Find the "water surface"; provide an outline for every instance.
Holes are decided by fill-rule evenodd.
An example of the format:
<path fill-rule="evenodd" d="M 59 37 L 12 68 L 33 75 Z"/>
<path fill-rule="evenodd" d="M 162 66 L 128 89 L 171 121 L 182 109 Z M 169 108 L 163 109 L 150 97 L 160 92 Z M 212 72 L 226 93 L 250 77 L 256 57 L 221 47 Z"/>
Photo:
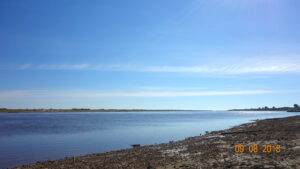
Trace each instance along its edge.
<path fill-rule="evenodd" d="M 202 134 L 206 131 L 220 130 L 251 121 L 251 120 L 260 119 L 291 116 L 295 113 L 279 112 L 241 112 L 219 111 L 169 111 L 167 112 L 103 112 L 57 113 L 6 113 L 0 114 L 0 168 L 4 168 L 22 165 L 41 161 L 58 159 L 68 156 L 77 156 L 92 153 L 98 153 L 125 148 L 129 148 L 131 144 L 138 144 L 145 145 L 180 140 L 192 136 Z"/>

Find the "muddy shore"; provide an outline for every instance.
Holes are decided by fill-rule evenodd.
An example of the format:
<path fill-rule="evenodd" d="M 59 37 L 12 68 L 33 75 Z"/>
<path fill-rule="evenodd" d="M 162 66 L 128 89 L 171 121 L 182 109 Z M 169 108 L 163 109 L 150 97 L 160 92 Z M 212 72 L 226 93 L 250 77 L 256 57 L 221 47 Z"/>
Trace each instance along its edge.
<path fill-rule="evenodd" d="M 161 168 L 187 168 L 191 169 L 196 168 L 300 168 L 300 115 L 291 117 L 272 119 L 260 120 L 234 127 L 230 129 L 212 132 L 207 134 L 188 138 L 184 140 L 162 144 L 138 147 L 122 150 L 98 154 L 94 154 L 78 157 L 66 158 L 53 161 L 39 162 L 35 164 L 21 166 L 17 168 L 92 168 L 101 168 L 105 169 L 118 168 L 136 168 L 140 169 Z M 236 148 L 236 145 L 244 146 L 244 152 L 236 152 L 236 150 L 242 150 Z M 257 153 L 256 151 L 255 146 L 257 146 Z"/>

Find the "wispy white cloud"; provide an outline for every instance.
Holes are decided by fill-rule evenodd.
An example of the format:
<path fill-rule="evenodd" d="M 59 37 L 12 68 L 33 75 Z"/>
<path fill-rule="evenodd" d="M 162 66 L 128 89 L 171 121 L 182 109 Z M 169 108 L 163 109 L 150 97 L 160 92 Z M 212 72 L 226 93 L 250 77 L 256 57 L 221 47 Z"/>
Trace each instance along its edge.
<path fill-rule="evenodd" d="M 37 65 L 26 64 L 14 67 L 9 69 L 18 70 L 75 70 L 79 71 L 80 70 L 85 71 L 83 70 L 98 71 L 117 71 L 140 72 L 155 72 L 178 73 L 206 73 L 229 74 L 236 74 L 259 73 L 288 73 L 286 72 L 300 73 L 300 66 L 296 64 L 287 64 L 269 65 L 267 64 L 262 66 L 260 65 L 236 66 L 220 66 L 216 67 L 212 66 L 147 66 L 113 65 L 104 65 L 82 64 L 56 64 L 58 65 L 53 64 L 49 65 L 45 64 Z"/>
<path fill-rule="evenodd" d="M 182 87 L 166 86 L 141 86 L 143 87 L 138 87 L 135 89 L 139 89 L 143 91 L 202 91 L 206 89 L 206 90 L 209 88 L 205 87 Z"/>
<path fill-rule="evenodd" d="M 10 66 L 10 69 L 21 70 L 73 70 L 82 71 L 86 70 L 93 71 L 112 71 L 153 72 L 183 73 L 200 73 L 223 74 L 239 74 L 262 73 L 300 73 L 300 57 L 257 57 L 244 59 L 240 57 L 238 58 L 224 58 L 220 61 L 216 59 L 212 62 L 208 62 L 200 63 L 196 66 L 190 65 L 179 66 L 161 65 L 157 66 L 153 65 L 141 65 L 119 64 L 91 64 L 87 63 L 75 64 L 25 64 L 13 66 Z M 1 69 L 7 69 L 7 66 L 3 67 L 3 65 Z"/>
<path fill-rule="evenodd" d="M 265 94 L 274 93 L 273 91 L 263 90 L 256 90 L 234 91 L 205 91 L 197 92 L 199 91 L 181 92 L 109 92 L 87 91 L 64 91 L 42 90 L 20 90 L 18 91 L 1 91 L 0 94 L 0 99 L 23 98 L 93 98 L 116 97 L 172 97 L 195 96 L 207 96 L 230 95 L 246 95 L 261 94 Z"/>
<path fill-rule="evenodd" d="M 91 68 L 91 65 L 87 64 L 39 64 L 41 65 L 37 65 L 32 69 L 45 70 L 86 70 Z"/>
<path fill-rule="evenodd" d="M 275 65 L 277 66 L 271 65 L 259 66 L 253 65 L 249 65 L 251 66 L 241 67 L 243 66 L 236 67 L 228 66 L 218 67 L 198 66 L 190 66 L 186 67 L 178 66 L 166 66 L 146 67 L 140 70 L 140 71 L 151 72 L 165 72 L 184 73 L 211 73 L 232 74 L 236 74 L 257 73 L 268 73 L 291 72 L 295 72 L 299 73 L 300 72 L 300 68 L 295 65 Z"/>
<path fill-rule="evenodd" d="M 23 64 L 19 66 L 18 65 L 18 69 L 23 70 L 30 69 L 32 65 L 30 64 Z"/>

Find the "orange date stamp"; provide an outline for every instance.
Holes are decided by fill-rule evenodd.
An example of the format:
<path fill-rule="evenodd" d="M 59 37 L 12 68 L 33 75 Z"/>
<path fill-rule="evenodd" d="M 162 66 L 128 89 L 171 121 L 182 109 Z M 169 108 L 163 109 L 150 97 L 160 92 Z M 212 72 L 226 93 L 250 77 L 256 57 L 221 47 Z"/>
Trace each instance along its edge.
<path fill-rule="evenodd" d="M 234 147 L 234 151 L 238 153 L 248 152 L 253 153 L 261 152 L 266 153 L 279 153 L 280 151 L 280 145 L 264 145 L 261 147 L 258 145 L 237 145 Z"/>

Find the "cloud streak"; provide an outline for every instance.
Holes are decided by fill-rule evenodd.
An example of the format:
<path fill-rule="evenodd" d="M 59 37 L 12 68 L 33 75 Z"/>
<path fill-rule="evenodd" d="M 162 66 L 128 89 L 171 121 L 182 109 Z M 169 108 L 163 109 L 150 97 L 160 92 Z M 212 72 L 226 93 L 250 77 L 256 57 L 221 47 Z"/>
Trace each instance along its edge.
<path fill-rule="evenodd" d="M 120 65 L 104 65 L 82 64 L 68 64 L 46 65 L 48 64 L 36 65 L 25 64 L 9 69 L 14 70 L 46 70 L 50 71 L 51 70 L 62 71 L 64 70 L 69 71 L 73 70 L 78 71 L 120 71 L 125 72 L 123 71 L 130 72 L 154 72 L 161 73 L 159 72 L 172 73 L 204 73 L 227 74 L 240 74 L 263 73 L 300 73 L 300 66 L 296 63 L 294 64 L 288 64 L 266 65 L 260 65 L 236 66 L 142 66 Z"/>
<path fill-rule="evenodd" d="M 99 64 L 95 63 L 91 64 L 90 63 L 70 64 L 24 64 L 12 66 L 0 66 L 0 69 L 4 70 L 8 69 L 13 70 L 36 70 L 59 71 L 105 71 L 138 72 L 177 73 L 194 73 L 217 74 L 244 74 L 267 73 L 300 73 L 300 56 L 295 56 L 293 57 L 261 57 L 245 58 L 237 57 L 213 59 L 212 61 L 206 61 L 200 62 L 196 65 L 175 65 L 142 65 L 120 64 Z"/>
<path fill-rule="evenodd" d="M 18 91 L 4 91 L 0 92 L 0 99 L 4 99 L 27 98 L 81 98 L 94 98 L 117 97 L 181 97 L 204 96 L 209 96 L 232 95 L 246 95 L 263 94 L 267 94 L 274 93 L 273 91 L 263 90 L 256 90 L 234 91 L 206 91 L 196 92 L 198 91 L 192 92 L 109 92 L 87 91 L 62 91 L 40 90 L 20 90 Z"/>

